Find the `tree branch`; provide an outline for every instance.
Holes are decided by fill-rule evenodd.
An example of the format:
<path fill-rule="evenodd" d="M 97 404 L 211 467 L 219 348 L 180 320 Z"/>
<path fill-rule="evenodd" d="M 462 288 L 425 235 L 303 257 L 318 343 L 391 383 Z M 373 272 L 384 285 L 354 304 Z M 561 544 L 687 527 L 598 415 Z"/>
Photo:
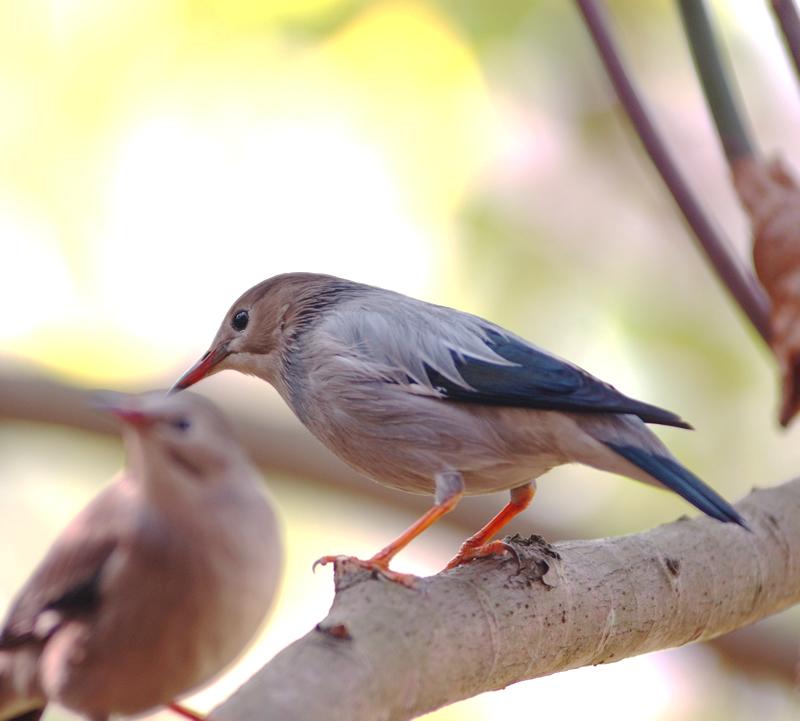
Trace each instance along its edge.
<path fill-rule="evenodd" d="M 745 124 L 733 86 L 729 81 L 722 55 L 715 37 L 705 0 L 678 0 L 680 14 L 692 55 L 696 70 L 700 78 L 707 104 L 711 110 L 720 140 L 729 165 L 744 157 L 751 157 L 755 155 L 754 148 Z"/>
<path fill-rule="evenodd" d="M 753 259 L 756 273 L 771 302 L 769 341 L 782 375 L 782 400 L 779 418 L 780 425 L 787 426 L 800 409 L 800 334 L 797 327 L 800 314 L 800 295 L 798 283 L 800 276 L 800 217 L 798 211 L 799 188 L 793 176 L 778 158 L 768 163 L 761 159 L 749 137 L 735 92 L 735 83 L 729 79 L 704 0 L 678 0 L 683 23 L 703 90 L 730 168 L 734 187 L 745 210 L 750 218 L 753 232 Z M 792 50 L 791 32 L 796 32 L 797 15 L 792 4 L 773 7 L 781 19 L 787 42 Z"/>
<path fill-rule="evenodd" d="M 747 316 L 755 329 L 768 342 L 770 334 L 769 317 L 769 301 L 754 276 L 732 252 L 730 243 L 705 213 L 652 122 L 626 69 L 611 33 L 607 19 L 600 0 L 576 0 L 612 83 L 641 141 L 696 237 L 702 249 L 720 279 Z"/>
<path fill-rule="evenodd" d="M 269 472 L 284 474 L 302 481 L 334 486 L 338 489 L 383 502 L 417 515 L 425 511 L 431 505 L 428 497 L 398 493 L 362 477 L 350 469 L 301 429 L 294 430 L 284 424 L 260 417 L 256 420 L 241 412 L 232 414 L 231 419 L 247 451 L 257 464 Z M 113 435 L 118 433 L 117 425 L 86 406 L 86 391 L 50 379 L 8 371 L 0 373 L 0 419 L 62 425 L 84 431 Z M 711 640 L 711 645 L 723 657 L 742 671 L 755 671 L 750 658 L 759 657 L 758 675 L 768 674 L 774 679 L 791 683 L 795 678 L 793 660 L 787 660 L 787 652 L 774 636 L 754 629 L 743 641 L 725 638 Z M 466 537 L 482 525 L 497 509 L 495 499 L 488 497 L 470 499 L 473 503 L 460 505 L 440 522 L 460 530 Z M 559 524 L 553 527 L 538 517 L 535 528 L 546 537 L 553 540 L 578 536 L 581 530 Z M 526 518 L 508 524 L 511 530 L 526 528 Z M 145 385 L 158 386 L 158 381 Z"/>
<path fill-rule="evenodd" d="M 597 664 L 717 636 L 800 602 L 800 478 L 774 489 L 753 491 L 739 506 L 754 532 L 704 518 L 681 520 L 638 535 L 601 540 L 565 542 L 552 547 L 537 539 L 511 539 L 522 559 L 519 572 L 513 560 L 486 559 L 422 580 L 412 589 L 372 577 L 342 561 L 336 570 L 337 593 L 329 615 L 309 633 L 279 654 L 212 714 L 212 718 L 245 721 L 403 721 L 458 700 L 524 680 L 590 664 Z"/>
<path fill-rule="evenodd" d="M 780 25 L 786 47 L 793 61 L 798 79 L 800 79 L 800 17 L 794 4 L 793 0 L 771 0 L 772 9 Z"/>

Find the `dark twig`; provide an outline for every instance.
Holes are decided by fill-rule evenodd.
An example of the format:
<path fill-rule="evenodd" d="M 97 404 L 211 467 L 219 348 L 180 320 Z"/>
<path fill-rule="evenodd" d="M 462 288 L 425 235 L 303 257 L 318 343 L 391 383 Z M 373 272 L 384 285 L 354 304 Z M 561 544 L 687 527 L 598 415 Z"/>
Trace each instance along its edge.
<path fill-rule="evenodd" d="M 750 157 L 754 155 L 754 147 L 746 128 L 734 87 L 729 80 L 730 73 L 726 71 L 723 57 L 715 37 L 705 0 L 677 0 L 680 14 L 695 65 L 726 156 L 730 165 L 743 157 Z"/>
<path fill-rule="evenodd" d="M 599 0 L 576 0 L 619 98 L 653 162 L 693 231 L 701 247 L 723 283 L 740 306 L 763 339 L 769 340 L 769 302 L 755 278 L 736 257 L 730 249 L 730 244 L 710 220 L 699 204 L 649 117 L 616 49 L 604 11 Z"/>
<path fill-rule="evenodd" d="M 793 0 L 771 0 L 772 9 L 779 23 L 787 49 L 792 58 L 798 79 L 800 79 L 800 17 Z"/>

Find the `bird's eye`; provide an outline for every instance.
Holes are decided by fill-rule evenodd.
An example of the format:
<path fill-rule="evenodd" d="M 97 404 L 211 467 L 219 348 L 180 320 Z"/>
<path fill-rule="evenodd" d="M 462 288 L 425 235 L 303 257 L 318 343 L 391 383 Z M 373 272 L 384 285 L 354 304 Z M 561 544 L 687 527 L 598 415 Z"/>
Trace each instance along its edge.
<path fill-rule="evenodd" d="M 183 417 L 179 417 L 171 422 L 171 426 L 176 429 L 183 432 L 187 430 L 191 427 L 191 422 L 187 419 Z"/>
<path fill-rule="evenodd" d="M 238 331 L 243 331 L 247 327 L 249 320 L 249 314 L 247 310 L 241 310 L 236 312 L 232 318 L 231 324 L 234 329 Z"/>

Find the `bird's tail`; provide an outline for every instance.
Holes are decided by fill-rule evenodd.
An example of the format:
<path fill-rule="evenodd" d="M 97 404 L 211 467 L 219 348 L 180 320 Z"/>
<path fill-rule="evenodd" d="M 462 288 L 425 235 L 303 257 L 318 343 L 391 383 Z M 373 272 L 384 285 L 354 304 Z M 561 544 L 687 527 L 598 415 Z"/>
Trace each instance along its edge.
<path fill-rule="evenodd" d="M 35 649 L 20 648 L 14 649 L 0 650 L 0 721 L 37 721 L 43 713 L 46 702 L 39 688 L 36 669 L 38 664 L 38 653 Z"/>
<path fill-rule="evenodd" d="M 641 481 L 655 484 L 668 488 L 708 515 L 720 521 L 735 523 L 747 529 L 745 521 L 735 508 L 699 478 L 679 463 L 664 445 L 639 418 L 629 415 L 588 414 L 580 415 L 574 414 L 572 419 L 583 433 L 576 433 L 569 436 L 570 444 L 565 450 L 568 457 L 600 469 L 623 474 Z"/>
<path fill-rule="evenodd" d="M 604 441 L 605 445 L 634 465 L 656 479 L 662 484 L 678 494 L 700 510 L 719 521 L 735 523 L 748 529 L 746 522 L 734 507 L 694 474 L 672 458 L 642 447 L 616 442 Z"/>

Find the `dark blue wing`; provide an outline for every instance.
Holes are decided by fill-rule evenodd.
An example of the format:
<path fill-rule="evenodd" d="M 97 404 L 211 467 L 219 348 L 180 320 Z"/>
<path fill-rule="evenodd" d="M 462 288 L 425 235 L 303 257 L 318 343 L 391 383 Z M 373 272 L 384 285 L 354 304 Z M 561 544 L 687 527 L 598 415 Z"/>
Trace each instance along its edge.
<path fill-rule="evenodd" d="M 491 328 L 486 328 L 486 346 L 498 356 L 516 365 L 500 365 L 451 351 L 452 357 L 459 374 L 469 387 L 458 384 L 427 364 L 426 369 L 429 381 L 446 399 L 471 403 L 567 411 L 633 414 L 647 422 L 686 428 L 692 427 L 674 413 L 630 398 L 579 368 L 545 352 L 537 349 L 512 336 L 507 336 Z"/>

